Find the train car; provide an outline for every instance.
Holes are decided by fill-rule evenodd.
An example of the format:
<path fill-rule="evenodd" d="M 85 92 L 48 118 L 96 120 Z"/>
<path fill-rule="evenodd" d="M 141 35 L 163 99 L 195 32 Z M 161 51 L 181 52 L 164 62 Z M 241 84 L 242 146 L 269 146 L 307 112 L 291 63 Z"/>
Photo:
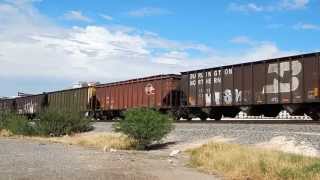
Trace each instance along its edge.
<path fill-rule="evenodd" d="M 30 117 L 30 118 L 32 117 L 41 111 L 47 103 L 47 98 L 45 93 L 42 94 L 32 95 L 21 97 L 17 97 L 15 100 L 16 106 L 16 110 L 18 114 L 26 115 Z"/>
<path fill-rule="evenodd" d="M 185 72 L 182 72 L 181 89 L 182 90 L 181 97 L 182 106 L 188 109 L 188 116 L 199 117 L 203 120 L 209 117 L 217 120 L 221 119 L 222 115 L 228 117 L 235 117 L 241 110 L 249 114 L 247 115 L 262 115 L 270 117 L 276 117 L 281 110 L 286 110 L 292 115 L 302 115 L 306 114 L 315 120 L 319 120 L 320 114 L 320 93 L 319 89 L 320 77 L 320 61 L 318 52 L 300 55 L 259 61 L 198 70 Z"/>
<path fill-rule="evenodd" d="M 79 112 L 85 114 L 89 113 L 91 115 L 94 109 L 95 87 L 94 87 L 88 86 L 90 87 L 85 87 L 72 89 L 68 89 L 64 90 L 51 92 L 47 93 L 48 99 L 48 108 L 54 109 L 67 112 Z"/>
<path fill-rule="evenodd" d="M 0 99 L 0 112 L 15 112 L 16 107 L 15 100 L 14 98 L 9 98 L 7 99 Z"/>
<path fill-rule="evenodd" d="M 112 119 L 121 116 L 121 113 L 125 110 L 131 108 L 145 107 L 154 108 L 164 112 L 168 111 L 172 112 L 175 108 L 179 106 L 180 97 L 179 92 L 180 75 L 168 74 L 170 75 L 161 75 L 142 78 L 112 83 L 104 84 L 96 86 L 96 102 L 97 116 L 102 119 Z"/>

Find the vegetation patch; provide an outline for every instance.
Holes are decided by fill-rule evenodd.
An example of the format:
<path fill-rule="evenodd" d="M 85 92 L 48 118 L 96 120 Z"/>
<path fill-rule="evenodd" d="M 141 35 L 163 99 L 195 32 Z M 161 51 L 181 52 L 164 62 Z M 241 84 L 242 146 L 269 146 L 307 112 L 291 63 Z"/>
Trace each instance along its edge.
<path fill-rule="evenodd" d="M 28 136 L 36 134 L 36 132 L 31 122 L 24 116 L 18 115 L 14 113 L 10 113 L 6 112 L 5 113 L 1 113 L 0 118 L 0 129 L 5 130 L 12 133 L 12 134 L 19 135 L 24 135 Z"/>
<path fill-rule="evenodd" d="M 209 143 L 198 148 L 188 151 L 191 157 L 190 164 L 194 167 L 207 171 L 222 175 L 227 179 L 268 179 L 305 180 L 313 179 L 316 180 L 320 180 L 320 159 L 318 158 L 307 157 L 299 155 L 285 153 L 276 151 L 266 150 L 238 145 L 217 143 Z"/>
<path fill-rule="evenodd" d="M 170 116 L 161 113 L 155 110 L 150 109 L 146 108 L 139 108 L 135 109 L 130 109 L 124 113 L 124 119 L 121 120 L 114 124 L 114 128 L 116 132 L 120 132 L 126 135 L 131 138 L 136 140 L 136 148 L 142 150 L 148 148 L 148 146 L 155 142 L 158 142 L 168 134 L 169 134 L 174 127 L 173 124 L 173 120 Z"/>
<path fill-rule="evenodd" d="M 53 137 L 34 137 L 30 138 L 33 140 L 37 140 L 50 142 L 55 143 L 59 143 L 71 145 L 79 145 L 85 147 L 93 148 L 102 149 L 106 151 L 112 149 L 125 150 L 129 150 L 134 149 L 136 145 L 136 141 L 130 138 L 125 135 L 118 133 L 86 133 L 82 134 L 75 134 L 71 136 Z"/>
<path fill-rule="evenodd" d="M 80 113 L 74 112 L 65 112 L 51 109 L 47 109 L 40 113 L 35 120 L 29 120 L 26 116 L 20 115 L 14 113 L 2 112 L 0 115 L 0 130 L 5 130 L 10 131 L 13 135 L 36 136 L 58 136 L 69 135 L 77 133 L 84 132 L 88 131 L 92 129 L 92 123 L 90 119 L 81 115 Z"/>
<path fill-rule="evenodd" d="M 66 112 L 53 109 L 47 109 L 40 113 L 38 117 L 39 120 L 35 121 L 35 128 L 37 132 L 38 135 L 43 136 L 55 136 L 70 135 L 70 134 L 83 132 L 91 130 L 92 128 L 91 120 L 88 118 L 81 115 L 80 113 L 76 112 Z"/>

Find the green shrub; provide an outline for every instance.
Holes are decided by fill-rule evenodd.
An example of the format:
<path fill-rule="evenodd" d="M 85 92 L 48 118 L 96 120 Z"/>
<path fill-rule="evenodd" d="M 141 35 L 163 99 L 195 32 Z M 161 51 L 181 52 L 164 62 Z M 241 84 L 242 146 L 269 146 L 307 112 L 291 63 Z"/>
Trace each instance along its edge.
<path fill-rule="evenodd" d="M 137 149 L 146 149 L 150 145 L 155 142 L 159 141 L 170 132 L 173 128 L 173 120 L 167 115 L 151 109 L 143 108 L 136 109 L 130 109 L 124 113 L 124 119 L 116 123 L 114 126 L 115 131 L 121 132 L 134 139 L 138 142 L 137 145 Z"/>
<path fill-rule="evenodd" d="M 5 129 L 7 120 L 8 113 L 6 112 L 0 112 L 0 130 L 3 129 Z"/>
<path fill-rule="evenodd" d="M 40 118 L 35 123 L 35 125 L 36 129 L 39 135 L 46 136 L 58 136 L 75 133 L 83 132 L 92 129 L 91 122 L 89 118 L 83 117 L 80 113 L 74 112 L 64 112 L 57 110 L 51 109 L 47 109 L 40 113 L 38 117 Z"/>
<path fill-rule="evenodd" d="M 36 134 L 35 133 L 35 130 L 31 123 L 25 116 L 19 115 L 13 113 L 10 113 L 3 115 L 2 128 L 5 129 L 9 130 L 12 133 L 18 135 L 27 135 L 27 136 Z"/>

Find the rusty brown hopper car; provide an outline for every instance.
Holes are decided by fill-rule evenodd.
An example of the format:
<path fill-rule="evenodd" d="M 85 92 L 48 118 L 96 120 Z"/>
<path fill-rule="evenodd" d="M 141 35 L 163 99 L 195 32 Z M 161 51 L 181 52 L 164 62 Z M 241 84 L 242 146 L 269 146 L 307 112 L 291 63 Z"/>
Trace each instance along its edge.
<path fill-rule="evenodd" d="M 79 88 L 63 90 L 59 91 L 51 92 L 47 93 L 48 97 L 48 107 L 52 109 L 60 110 L 61 111 L 72 112 L 91 113 L 93 108 L 95 92 L 95 88 L 93 87 L 82 87 L 84 88 Z"/>
<path fill-rule="evenodd" d="M 111 119 L 118 116 L 125 110 L 131 108 L 145 107 L 154 108 L 159 110 L 164 111 L 170 110 L 179 105 L 180 96 L 179 91 L 180 75 L 168 74 L 170 75 L 161 75 L 130 80 L 100 85 L 96 87 L 96 107 L 100 117 L 106 119 Z"/>
<path fill-rule="evenodd" d="M 235 117 L 239 111 L 243 111 L 253 115 L 263 115 L 272 117 L 277 116 L 280 111 L 286 109 L 290 114 L 299 115 L 307 114 L 315 120 L 318 120 L 320 116 L 320 92 L 319 88 L 320 78 L 320 61 L 318 53 L 307 54 L 280 58 L 246 63 L 185 72 L 182 73 L 182 81 L 181 86 L 183 92 L 181 96 L 184 106 L 189 112 L 184 116 L 197 116 L 204 120 L 208 117 L 219 120 L 222 115 L 229 117 Z"/>
<path fill-rule="evenodd" d="M 15 99 L 0 99 L 0 112 L 7 112 L 11 111 L 11 112 L 15 111 Z"/>
<path fill-rule="evenodd" d="M 22 114 L 30 116 L 36 115 L 35 114 L 40 112 L 46 104 L 47 103 L 46 94 L 39 94 L 37 95 L 32 95 L 23 97 L 19 97 L 15 99 L 16 105 L 16 110 L 18 114 Z"/>

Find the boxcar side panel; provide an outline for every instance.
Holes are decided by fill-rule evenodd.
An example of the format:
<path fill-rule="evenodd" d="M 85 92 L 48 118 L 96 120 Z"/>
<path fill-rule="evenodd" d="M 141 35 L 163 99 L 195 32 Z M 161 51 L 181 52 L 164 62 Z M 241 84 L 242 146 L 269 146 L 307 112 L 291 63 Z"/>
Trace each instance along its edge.
<path fill-rule="evenodd" d="M 299 103 L 303 102 L 304 94 L 303 96 L 304 90 L 303 69 L 303 59 L 301 58 L 295 58 L 297 59 L 292 59 L 291 64 L 291 90 L 292 102 L 295 103 Z"/>
<path fill-rule="evenodd" d="M 265 102 L 265 95 L 263 92 L 263 87 L 265 84 L 265 63 L 262 62 L 262 63 L 253 64 L 253 84 L 254 102 L 256 104 L 264 104 Z"/>
<path fill-rule="evenodd" d="M 196 105 L 199 106 L 203 106 L 204 104 L 204 79 L 205 73 L 202 71 L 201 71 L 197 73 L 197 82 L 196 95 L 197 93 L 196 98 L 197 96 Z"/>
<path fill-rule="evenodd" d="M 252 104 L 252 94 L 253 90 L 251 89 L 253 88 L 252 81 L 253 83 L 252 73 L 253 65 L 251 64 L 247 64 L 242 67 L 243 69 L 243 101 L 243 105 L 247 105 Z"/>
<path fill-rule="evenodd" d="M 44 106 L 45 100 L 45 95 L 43 94 L 39 95 L 37 95 L 24 97 L 20 97 L 16 99 L 16 101 L 17 109 L 18 113 L 23 114 L 32 114 L 40 112 L 42 109 L 43 104 Z"/>
<path fill-rule="evenodd" d="M 318 98 L 318 82 L 319 84 L 318 77 L 318 60 L 316 56 L 311 56 L 309 57 L 304 57 L 303 60 L 304 76 L 304 93 L 305 101 L 308 102 L 313 102 L 317 100 Z"/>
<path fill-rule="evenodd" d="M 223 74 L 222 71 L 224 71 L 220 68 L 221 69 L 214 69 L 213 72 L 213 85 L 214 101 L 214 105 L 217 106 L 221 106 L 222 104 L 222 92 L 223 88 L 221 87 L 223 87 L 222 82 L 223 84 L 222 79 Z"/>
<path fill-rule="evenodd" d="M 242 97 L 243 87 L 242 88 L 243 81 L 242 70 L 242 66 L 234 66 L 233 69 L 233 99 L 234 105 L 241 105 L 242 101 Z"/>
<path fill-rule="evenodd" d="M 222 69 L 222 88 L 221 86 L 222 92 L 221 90 L 222 98 L 222 104 L 226 106 L 231 106 L 233 103 L 233 96 L 234 92 L 233 81 L 233 68 L 231 67 L 224 67 L 226 68 Z"/>
<path fill-rule="evenodd" d="M 187 76 L 189 76 L 188 80 L 189 79 L 189 105 L 192 106 L 196 106 L 197 96 L 197 73 L 192 73 Z"/>

